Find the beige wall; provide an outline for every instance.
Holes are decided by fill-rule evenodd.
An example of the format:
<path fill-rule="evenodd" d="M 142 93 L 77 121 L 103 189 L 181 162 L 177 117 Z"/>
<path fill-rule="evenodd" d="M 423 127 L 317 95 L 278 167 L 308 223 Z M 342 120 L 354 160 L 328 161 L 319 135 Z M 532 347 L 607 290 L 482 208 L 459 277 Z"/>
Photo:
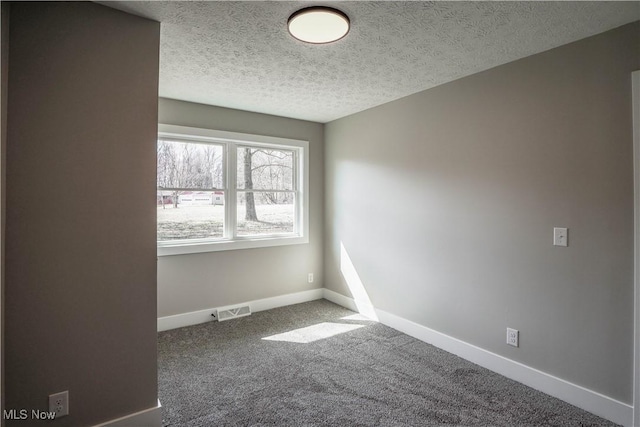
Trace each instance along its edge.
<path fill-rule="evenodd" d="M 640 68 L 640 23 L 633 24 L 477 74 L 329 123 L 325 129 L 326 222 L 325 287 L 350 296 L 350 290 L 341 270 L 341 243 L 348 254 L 374 306 L 472 344 L 627 403 L 632 401 L 633 291 L 633 182 L 630 72 Z M 569 248 L 552 246 L 552 227 L 569 227 Z M 520 329 L 520 349 L 505 345 L 505 327 Z"/>
<path fill-rule="evenodd" d="M 8 103 L 6 267 L 5 322 L 6 408 L 47 410 L 48 394 L 65 390 L 70 392 L 70 415 L 54 422 L 56 426 L 91 425 L 155 406 L 157 397 L 156 326 L 155 191 L 155 145 L 157 122 L 159 24 L 88 2 L 15 3 L 11 5 L 9 98 Z M 7 425 L 31 425 L 36 421 L 9 421 Z"/>
<path fill-rule="evenodd" d="M 288 138 L 309 141 L 310 215 L 310 236 L 308 244 L 161 257 L 158 261 L 158 317 L 184 313 L 323 287 L 323 125 L 316 123 L 161 98 L 159 104 L 159 123 Z M 314 273 L 314 284 L 307 283 L 307 273 Z"/>

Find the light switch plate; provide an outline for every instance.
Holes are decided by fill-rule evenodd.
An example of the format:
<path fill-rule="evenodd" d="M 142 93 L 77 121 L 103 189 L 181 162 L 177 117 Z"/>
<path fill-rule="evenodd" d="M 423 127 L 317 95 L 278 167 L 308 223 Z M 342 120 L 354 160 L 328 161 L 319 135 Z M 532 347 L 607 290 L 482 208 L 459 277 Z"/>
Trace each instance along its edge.
<path fill-rule="evenodd" d="M 567 247 L 568 245 L 568 228 L 563 228 L 556 227 L 554 230 L 553 245 L 556 246 L 560 246 Z"/>

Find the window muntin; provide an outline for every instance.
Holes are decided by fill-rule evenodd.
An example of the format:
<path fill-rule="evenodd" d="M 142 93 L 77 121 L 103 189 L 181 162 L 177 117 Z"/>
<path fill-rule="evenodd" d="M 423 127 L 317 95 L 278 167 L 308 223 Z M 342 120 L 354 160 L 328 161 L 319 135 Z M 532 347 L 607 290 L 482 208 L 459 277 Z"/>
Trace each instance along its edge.
<path fill-rule="evenodd" d="M 158 146 L 158 255 L 167 255 L 302 243 L 308 243 L 308 142 L 160 124 Z M 229 188 L 225 183 L 233 183 Z"/>

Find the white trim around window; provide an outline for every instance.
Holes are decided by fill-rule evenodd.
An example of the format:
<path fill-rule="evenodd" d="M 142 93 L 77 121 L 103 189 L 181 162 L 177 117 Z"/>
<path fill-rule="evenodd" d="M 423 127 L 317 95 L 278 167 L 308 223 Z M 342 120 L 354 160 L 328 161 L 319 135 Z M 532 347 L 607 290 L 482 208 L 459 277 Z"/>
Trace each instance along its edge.
<path fill-rule="evenodd" d="M 173 139 L 186 142 L 220 144 L 225 146 L 225 159 L 224 163 L 225 175 L 225 237 L 218 239 L 192 239 L 159 241 L 157 247 L 157 256 L 178 255 L 238 249 L 246 249 L 309 243 L 309 162 L 308 141 L 289 139 L 277 137 L 247 134 L 164 124 L 158 124 L 158 138 Z M 256 146 L 295 151 L 295 173 L 294 177 L 296 196 L 296 214 L 293 233 L 284 235 L 246 236 L 238 236 L 232 229 L 236 216 L 236 148 L 244 145 Z"/>

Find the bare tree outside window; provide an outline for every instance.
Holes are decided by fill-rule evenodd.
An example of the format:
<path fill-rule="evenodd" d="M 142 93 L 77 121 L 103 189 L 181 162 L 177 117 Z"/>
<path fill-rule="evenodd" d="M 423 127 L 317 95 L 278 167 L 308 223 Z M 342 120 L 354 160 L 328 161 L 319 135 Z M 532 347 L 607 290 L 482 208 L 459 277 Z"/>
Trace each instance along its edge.
<path fill-rule="evenodd" d="M 253 171 L 252 158 L 255 153 L 255 151 L 249 148 L 243 148 L 243 161 L 244 171 L 243 175 L 244 183 L 244 189 L 252 190 L 254 188 L 252 179 Z M 245 219 L 247 221 L 258 221 L 258 219 L 255 207 L 255 201 L 253 192 L 246 192 L 245 195 L 246 202 Z"/>
<path fill-rule="evenodd" d="M 256 205 L 272 204 L 273 205 L 292 204 L 294 199 L 293 182 L 293 151 L 244 147 L 239 150 L 238 167 L 238 189 L 243 191 L 244 195 L 245 221 L 259 221 Z"/>

